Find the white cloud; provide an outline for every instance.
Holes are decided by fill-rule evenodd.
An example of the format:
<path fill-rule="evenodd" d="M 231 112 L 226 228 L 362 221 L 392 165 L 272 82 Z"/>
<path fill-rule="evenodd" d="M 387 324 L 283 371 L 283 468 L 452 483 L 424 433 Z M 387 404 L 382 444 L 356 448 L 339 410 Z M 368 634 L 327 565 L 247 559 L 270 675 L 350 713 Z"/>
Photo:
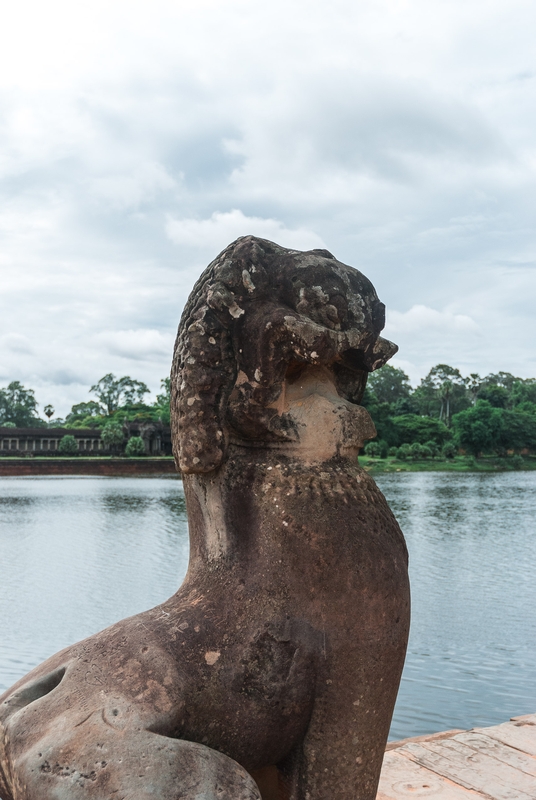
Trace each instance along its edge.
<path fill-rule="evenodd" d="M 326 247 L 321 238 L 311 231 L 301 228 L 290 230 L 281 222 L 275 219 L 246 216 L 240 209 L 234 209 L 229 212 L 214 212 L 209 219 L 174 219 L 169 217 L 166 224 L 167 235 L 176 244 L 206 250 L 212 250 L 215 255 L 231 242 L 240 236 L 249 235 L 276 241 L 283 246 L 304 250 Z"/>
<path fill-rule="evenodd" d="M 33 352 L 31 344 L 27 337 L 20 334 L 13 333 L 0 337 L 0 348 L 6 348 L 13 353 L 20 354 L 29 354 Z"/>
<path fill-rule="evenodd" d="M 64 413 L 105 373 L 130 374 L 156 388 L 169 367 L 173 337 L 184 302 L 201 269 L 235 237 L 250 233 L 299 249 L 325 247 L 372 278 L 388 309 L 387 335 L 392 335 L 415 380 L 440 360 L 470 371 L 510 370 L 526 376 L 536 374 L 534 298 L 536 283 L 534 215 L 536 211 L 536 82 L 532 57 L 536 7 L 527 0 L 458 0 L 430 3 L 425 0 L 346 0 L 255 3 L 250 0 L 96 0 L 90 4 L 20 0 L 7 8 L 0 29 L 0 287 L 0 381 L 23 380 Z"/>
<path fill-rule="evenodd" d="M 405 370 L 413 384 L 417 384 L 429 369 L 439 363 L 448 363 L 467 372 L 476 371 L 471 368 L 471 355 L 480 350 L 486 342 L 478 323 L 469 315 L 458 313 L 448 308 L 441 311 L 422 305 L 414 305 L 406 313 L 388 309 L 384 335 L 399 345 L 399 353 L 393 360 L 392 365 Z"/>
<path fill-rule="evenodd" d="M 137 330 L 126 330 L 104 331 L 96 335 L 95 341 L 99 346 L 103 346 L 110 354 L 137 361 L 150 359 L 155 356 L 169 357 L 173 347 L 173 337 L 169 335 L 164 335 L 156 329 L 139 329 Z"/>
<path fill-rule="evenodd" d="M 471 317 L 461 314 L 456 314 L 449 310 L 439 311 L 423 305 L 414 305 L 407 312 L 403 313 L 393 310 L 387 311 L 386 335 L 394 335 L 417 334 L 424 337 L 432 332 L 444 334 L 471 332 L 479 332 L 479 326 Z"/>
<path fill-rule="evenodd" d="M 152 202 L 162 192 L 172 190 L 177 187 L 177 183 L 167 172 L 161 164 L 148 162 L 137 165 L 132 169 L 115 172 L 112 167 L 106 174 L 102 174 L 91 181 L 91 191 L 97 200 L 103 201 L 114 209 L 125 210 L 137 209 L 140 205 Z"/>

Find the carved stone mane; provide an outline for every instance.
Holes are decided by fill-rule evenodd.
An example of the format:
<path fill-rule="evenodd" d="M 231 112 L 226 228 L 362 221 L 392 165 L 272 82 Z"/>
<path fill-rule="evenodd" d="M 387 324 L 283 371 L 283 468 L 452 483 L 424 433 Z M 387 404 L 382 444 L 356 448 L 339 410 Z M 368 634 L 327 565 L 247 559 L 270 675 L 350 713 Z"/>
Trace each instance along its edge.
<path fill-rule="evenodd" d="M 185 307 L 179 328 L 172 374 L 172 401 L 174 412 L 174 439 L 178 464 L 183 473 L 208 473 L 221 465 L 229 440 L 232 436 L 263 442 L 297 440 L 296 424 L 277 407 L 287 371 L 309 365 L 333 367 L 337 393 L 353 404 L 360 402 L 369 372 L 383 365 L 397 350 L 396 346 L 379 337 L 385 321 L 385 310 L 369 280 L 358 271 L 339 262 L 326 250 L 303 252 L 285 249 L 269 241 L 244 236 L 228 247 L 209 265 L 196 284 Z"/>
<path fill-rule="evenodd" d="M 178 334 L 172 373 L 173 448 L 183 477 L 190 531 L 190 558 L 187 576 L 176 594 L 160 606 L 120 622 L 48 659 L 0 698 L 0 795 L 3 800 L 264 800 L 374 800 L 405 653 L 409 623 L 407 554 L 402 534 L 375 482 L 357 464 L 359 448 L 376 433 L 368 413 L 359 405 L 369 372 L 385 363 L 397 348 L 380 337 L 385 311 L 368 279 L 321 249 L 300 253 L 251 236 L 231 244 L 202 274 L 185 307 Z"/>

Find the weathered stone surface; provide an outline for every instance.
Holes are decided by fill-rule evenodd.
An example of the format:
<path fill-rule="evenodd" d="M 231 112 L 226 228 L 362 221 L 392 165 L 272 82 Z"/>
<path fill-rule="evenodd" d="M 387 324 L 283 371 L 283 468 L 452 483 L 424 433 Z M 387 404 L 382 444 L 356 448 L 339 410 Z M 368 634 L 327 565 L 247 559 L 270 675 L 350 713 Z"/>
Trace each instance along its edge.
<path fill-rule="evenodd" d="M 184 478 L 191 538 L 190 564 L 185 582 L 174 596 L 160 606 L 119 623 L 49 659 L 4 695 L 0 708 L 2 732 L 0 791 L 3 800 L 131 799 L 142 800 L 252 800 L 259 797 L 254 775 L 265 800 L 374 800 L 386 741 L 404 658 L 409 624 L 409 595 L 406 548 L 399 527 L 372 479 L 358 467 L 356 456 L 363 441 L 375 434 L 369 415 L 358 405 L 370 370 L 384 363 L 396 348 L 378 337 L 383 325 L 383 309 L 368 279 L 323 251 L 301 253 L 246 236 L 227 248 L 207 269 L 194 288 L 181 320 L 172 375 L 175 452 Z"/>

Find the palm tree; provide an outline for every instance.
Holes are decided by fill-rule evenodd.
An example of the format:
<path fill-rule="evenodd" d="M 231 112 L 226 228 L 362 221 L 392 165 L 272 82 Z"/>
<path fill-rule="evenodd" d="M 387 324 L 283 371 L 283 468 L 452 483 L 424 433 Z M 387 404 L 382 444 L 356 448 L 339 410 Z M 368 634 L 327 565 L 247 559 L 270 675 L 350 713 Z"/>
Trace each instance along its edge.
<path fill-rule="evenodd" d="M 452 382 L 450 380 L 446 380 L 439 386 L 439 392 L 441 400 L 441 405 L 439 419 L 442 420 L 444 414 L 444 422 L 448 428 L 450 425 L 450 399 L 453 386 Z"/>

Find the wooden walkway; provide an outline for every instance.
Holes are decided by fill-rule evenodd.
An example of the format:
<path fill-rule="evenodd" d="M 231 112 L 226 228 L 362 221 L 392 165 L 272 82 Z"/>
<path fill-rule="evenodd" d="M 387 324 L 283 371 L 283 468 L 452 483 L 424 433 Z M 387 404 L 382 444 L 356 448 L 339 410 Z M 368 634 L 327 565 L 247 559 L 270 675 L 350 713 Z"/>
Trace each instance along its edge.
<path fill-rule="evenodd" d="M 377 800 L 406 800 L 410 797 L 419 798 L 439 798 L 445 800 L 536 800 L 536 714 L 512 718 L 509 722 L 487 728 L 478 728 L 468 731 L 455 730 L 401 741 L 388 744 L 384 759 Z"/>

